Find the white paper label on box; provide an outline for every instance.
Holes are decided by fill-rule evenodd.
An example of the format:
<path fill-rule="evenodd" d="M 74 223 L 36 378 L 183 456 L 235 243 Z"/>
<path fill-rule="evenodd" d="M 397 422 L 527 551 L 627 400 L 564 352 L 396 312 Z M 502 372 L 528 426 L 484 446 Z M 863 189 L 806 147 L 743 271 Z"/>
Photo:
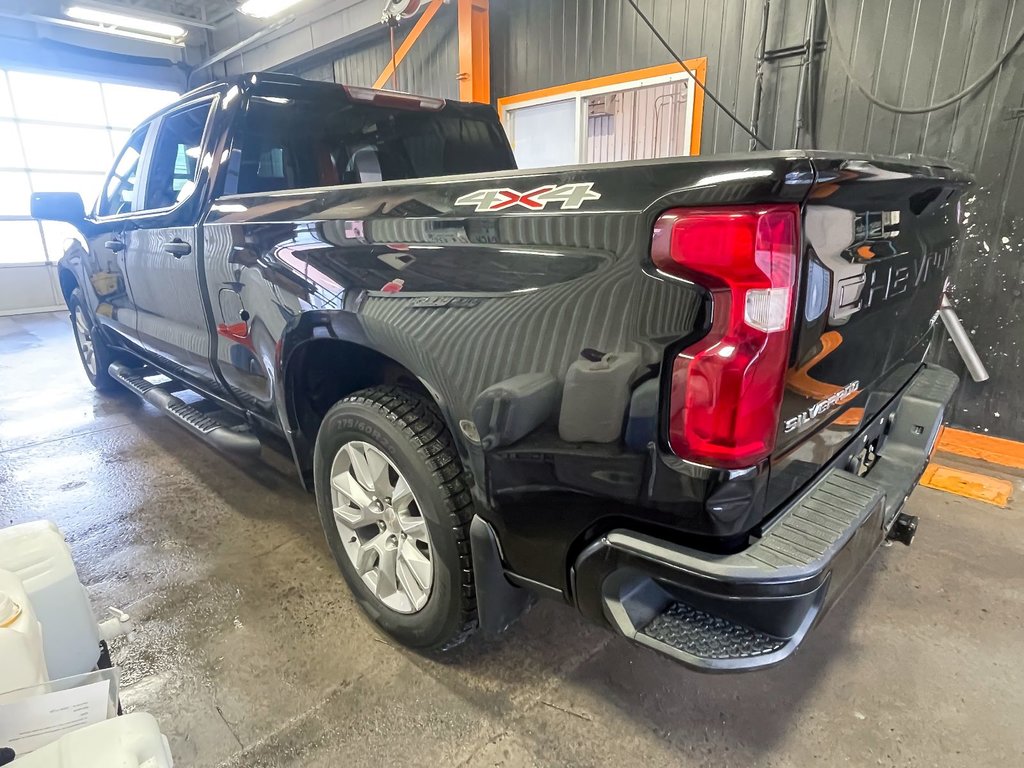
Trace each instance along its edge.
<path fill-rule="evenodd" d="M 69 732 L 107 719 L 110 685 L 110 680 L 101 680 L 96 682 L 64 690 L 35 695 L 0 705 L 0 746 L 12 747 L 17 755 L 25 754 L 52 742 Z"/>

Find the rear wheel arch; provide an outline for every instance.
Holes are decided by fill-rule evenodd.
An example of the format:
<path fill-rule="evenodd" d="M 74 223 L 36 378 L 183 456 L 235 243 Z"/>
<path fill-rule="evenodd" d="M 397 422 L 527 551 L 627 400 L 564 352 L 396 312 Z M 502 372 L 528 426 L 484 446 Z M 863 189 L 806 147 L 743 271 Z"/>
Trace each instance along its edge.
<path fill-rule="evenodd" d="M 459 435 L 449 410 L 436 390 L 408 368 L 392 358 L 367 346 L 341 339 L 309 339 L 296 347 L 286 361 L 283 374 L 287 426 L 293 437 L 293 446 L 300 471 L 305 479 L 312 468 L 313 448 L 322 419 L 334 404 L 360 390 L 381 386 L 399 386 L 425 396 L 437 409 L 448 428 L 458 441 Z"/>

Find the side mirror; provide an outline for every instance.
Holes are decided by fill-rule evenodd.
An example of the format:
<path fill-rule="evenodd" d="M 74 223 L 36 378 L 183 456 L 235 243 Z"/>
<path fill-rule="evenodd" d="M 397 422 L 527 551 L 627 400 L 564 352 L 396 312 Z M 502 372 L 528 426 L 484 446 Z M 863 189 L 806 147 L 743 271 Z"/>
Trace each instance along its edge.
<path fill-rule="evenodd" d="M 85 219 L 84 205 L 80 194 L 68 192 L 44 192 L 32 194 L 30 208 L 31 216 L 36 219 L 61 221 L 76 225 L 80 225 Z"/>

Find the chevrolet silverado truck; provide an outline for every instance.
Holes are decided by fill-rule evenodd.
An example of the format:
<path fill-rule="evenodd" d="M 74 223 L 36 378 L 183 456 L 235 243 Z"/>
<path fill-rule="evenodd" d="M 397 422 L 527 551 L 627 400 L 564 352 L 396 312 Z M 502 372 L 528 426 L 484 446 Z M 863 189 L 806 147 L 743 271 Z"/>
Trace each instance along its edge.
<path fill-rule="evenodd" d="M 348 587 L 371 621 L 401 644 L 424 651 L 451 648 L 479 627 L 500 632 L 538 596 L 563 600 L 594 621 L 699 671 L 765 668 L 791 655 L 883 541 L 912 539 L 917 520 L 900 511 L 923 471 L 958 379 L 925 359 L 961 230 L 959 200 L 970 179 L 960 171 L 922 160 L 789 151 L 520 170 L 493 108 L 263 73 L 200 87 L 148 120 L 129 136 L 90 212 L 76 194 L 33 194 L 33 216 L 72 223 L 78 231 L 58 267 L 85 374 L 101 392 L 125 387 L 210 444 L 241 457 L 255 457 L 269 441 L 288 446 L 302 483 L 314 492 L 327 541 Z"/>

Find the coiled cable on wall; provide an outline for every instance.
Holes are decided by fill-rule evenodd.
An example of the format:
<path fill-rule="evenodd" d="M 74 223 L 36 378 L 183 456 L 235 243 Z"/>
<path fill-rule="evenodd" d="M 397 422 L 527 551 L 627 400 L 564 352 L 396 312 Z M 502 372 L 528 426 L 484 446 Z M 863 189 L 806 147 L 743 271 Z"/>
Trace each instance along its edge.
<path fill-rule="evenodd" d="M 939 110 L 953 105 L 982 88 L 1006 62 L 1024 40 L 1024 28 L 1017 36 L 1005 51 L 980 77 L 957 93 L 936 103 L 920 107 L 904 107 L 883 101 L 861 84 L 853 72 L 851 63 L 836 33 L 834 22 L 834 12 L 831 6 L 834 0 L 824 0 L 826 20 L 833 45 L 836 49 L 838 63 L 851 83 L 871 103 L 883 109 L 899 114 L 923 114 Z"/>

